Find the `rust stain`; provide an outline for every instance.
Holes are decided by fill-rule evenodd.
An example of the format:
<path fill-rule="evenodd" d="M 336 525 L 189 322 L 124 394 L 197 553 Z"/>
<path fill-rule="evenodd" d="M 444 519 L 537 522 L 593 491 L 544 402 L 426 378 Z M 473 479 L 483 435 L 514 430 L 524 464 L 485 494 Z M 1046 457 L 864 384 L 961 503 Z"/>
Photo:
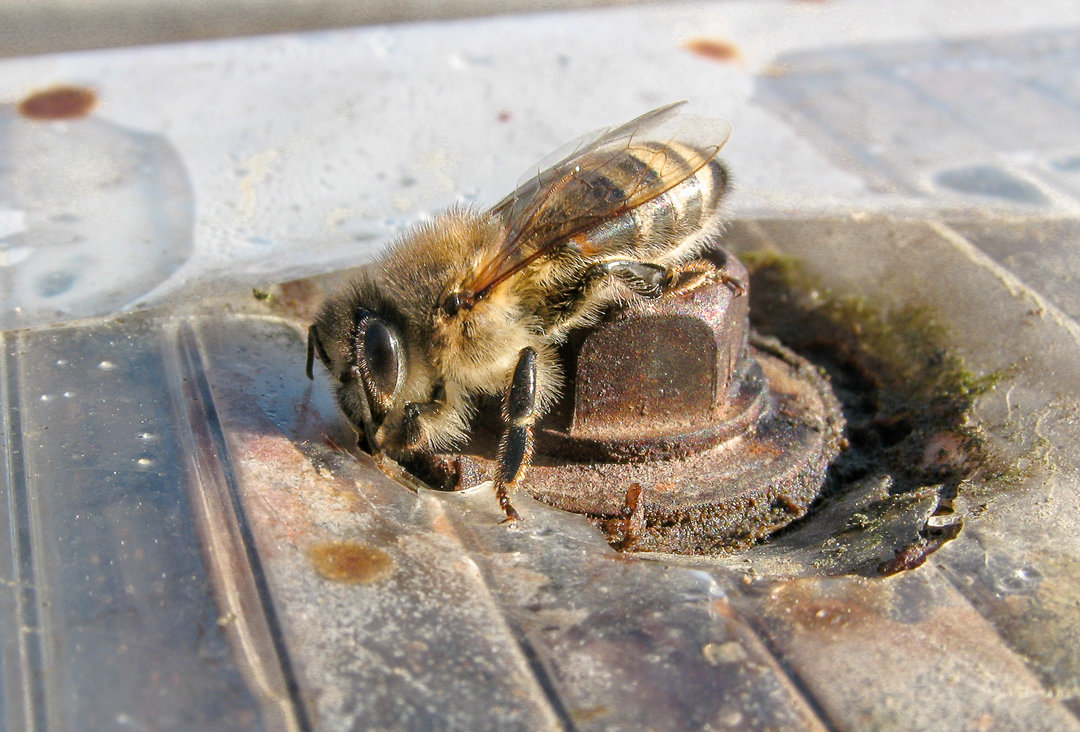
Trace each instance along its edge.
<path fill-rule="evenodd" d="M 808 601 L 793 608 L 791 616 L 795 626 L 801 629 L 818 632 L 843 628 L 853 623 L 865 620 L 866 613 L 858 606 L 849 604 L 847 602 L 822 598 L 815 601 Z"/>
<path fill-rule="evenodd" d="M 683 47 L 687 50 L 706 59 L 727 62 L 742 62 L 742 56 L 738 47 L 731 42 L 719 39 L 695 38 L 684 42 Z"/>
<path fill-rule="evenodd" d="M 31 94 L 18 104 L 18 113 L 27 118 L 41 120 L 49 120 L 72 119 L 87 116 L 96 105 L 97 97 L 93 91 L 82 87 L 66 86 L 58 86 Z"/>
<path fill-rule="evenodd" d="M 609 707 L 605 705 L 597 705 L 590 707 L 584 707 L 570 710 L 571 717 L 578 723 L 586 723 L 597 722 L 610 715 L 613 710 Z"/>
<path fill-rule="evenodd" d="M 391 557 L 383 550 L 356 542 L 336 541 L 318 544 L 308 549 L 308 556 L 317 571 L 325 578 L 346 583 L 369 584 L 385 578 L 391 574 L 395 566 Z"/>
<path fill-rule="evenodd" d="M 875 589 L 875 585 L 860 582 L 838 585 L 808 579 L 789 582 L 776 587 L 772 596 L 778 606 L 786 609 L 784 615 L 791 630 L 815 633 L 845 633 L 875 627 L 884 620 L 880 605 L 886 598 Z"/>
<path fill-rule="evenodd" d="M 510 110 L 503 109 L 498 112 L 496 118 L 498 122 L 503 123 L 510 122 L 513 116 Z"/>
<path fill-rule="evenodd" d="M 303 279 L 286 282 L 280 285 L 279 292 L 270 294 L 276 294 L 280 303 L 287 311 L 305 319 L 313 319 L 325 295 L 321 287 L 311 279 Z"/>

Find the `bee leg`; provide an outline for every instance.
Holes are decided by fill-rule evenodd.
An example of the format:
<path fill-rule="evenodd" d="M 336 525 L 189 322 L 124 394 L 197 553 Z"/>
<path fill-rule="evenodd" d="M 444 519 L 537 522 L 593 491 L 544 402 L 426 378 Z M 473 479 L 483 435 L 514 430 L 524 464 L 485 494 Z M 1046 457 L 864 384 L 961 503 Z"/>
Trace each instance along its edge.
<path fill-rule="evenodd" d="M 314 379 L 313 369 L 314 361 L 316 354 L 325 365 L 330 362 L 320 338 L 319 334 L 315 325 L 311 325 L 308 330 L 306 368 L 306 374 L 309 379 Z"/>
<path fill-rule="evenodd" d="M 708 279 L 713 279 L 730 288 L 736 297 L 745 294 L 745 285 L 740 279 L 728 274 L 724 269 L 713 262 L 702 259 L 698 259 L 678 265 L 671 270 L 672 276 L 665 292 L 682 292 L 692 290 Z"/>
<path fill-rule="evenodd" d="M 419 448 L 423 437 L 421 424 L 421 420 L 430 420 L 436 418 L 445 407 L 445 386 L 440 382 L 434 386 L 430 401 L 425 403 L 411 402 L 406 402 L 403 412 L 402 432 L 404 445 L 411 449 Z"/>
<path fill-rule="evenodd" d="M 612 260 L 595 263 L 586 269 L 579 284 L 570 291 L 552 316 L 553 322 L 548 334 L 558 335 L 567 333 L 575 328 L 595 322 L 598 310 L 597 301 L 592 295 L 596 286 L 606 279 L 616 278 L 624 283 L 636 294 L 647 299 L 657 299 L 667 292 L 676 278 L 675 271 L 657 263 L 632 260 Z"/>
<path fill-rule="evenodd" d="M 500 506 L 506 515 L 506 521 L 517 521 L 521 517 L 511 503 L 509 493 L 511 488 L 531 461 L 533 449 L 533 425 L 538 417 L 537 400 L 537 353 L 532 347 L 525 347 L 520 353 L 503 406 L 503 417 L 508 426 L 499 443 L 497 474 L 495 484 L 495 493 Z"/>
<path fill-rule="evenodd" d="M 673 279 L 673 271 L 662 265 L 649 262 L 629 260 L 613 260 L 594 264 L 586 274 L 586 284 L 604 277 L 614 277 L 625 283 L 638 295 L 650 299 L 655 299 L 661 296 Z"/>
<path fill-rule="evenodd" d="M 403 410 L 402 431 L 403 441 L 406 446 L 411 448 L 418 444 L 421 438 L 420 417 L 421 419 L 421 405 L 411 402 L 407 402 Z"/>

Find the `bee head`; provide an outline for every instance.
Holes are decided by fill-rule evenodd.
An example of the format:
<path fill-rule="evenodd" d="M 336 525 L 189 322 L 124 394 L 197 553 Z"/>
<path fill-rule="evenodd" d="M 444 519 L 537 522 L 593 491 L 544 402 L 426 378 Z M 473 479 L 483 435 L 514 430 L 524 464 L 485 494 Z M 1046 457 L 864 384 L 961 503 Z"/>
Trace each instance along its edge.
<path fill-rule="evenodd" d="M 406 357 L 399 332 L 393 323 L 362 306 L 349 307 L 339 300 L 327 302 L 308 332 L 307 374 L 311 379 L 314 359 L 316 354 L 336 381 L 339 405 L 355 429 L 362 433 L 370 451 L 374 453 L 379 449 L 376 438 L 378 428 L 386 419 L 401 390 L 406 374 Z"/>

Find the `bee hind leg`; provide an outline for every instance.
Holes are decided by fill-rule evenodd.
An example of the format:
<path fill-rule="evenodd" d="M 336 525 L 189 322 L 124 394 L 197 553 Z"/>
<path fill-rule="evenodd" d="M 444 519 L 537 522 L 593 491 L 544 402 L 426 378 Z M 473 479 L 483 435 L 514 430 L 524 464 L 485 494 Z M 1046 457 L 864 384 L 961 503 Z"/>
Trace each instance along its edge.
<path fill-rule="evenodd" d="M 503 405 L 503 417 L 507 427 L 499 443 L 495 489 L 496 497 L 506 516 L 506 521 L 517 521 L 520 516 L 510 501 L 510 490 L 531 461 L 533 450 L 533 426 L 539 415 L 537 395 L 537 353 L 531 346 L 521 350 Z"/>
<path fill-rule="evenodd" d="M 730 288 L 736 297 L 745 294 L 746 288 L 742 280 L 727 273 L 723 267 L 712 261 L 703 259 L 696 259 L 673 267 L 671 271 L 672 276 L 668 287 L 664 292 L 682 292 L 693 290 L 707 280 L 714 280 Z"/>

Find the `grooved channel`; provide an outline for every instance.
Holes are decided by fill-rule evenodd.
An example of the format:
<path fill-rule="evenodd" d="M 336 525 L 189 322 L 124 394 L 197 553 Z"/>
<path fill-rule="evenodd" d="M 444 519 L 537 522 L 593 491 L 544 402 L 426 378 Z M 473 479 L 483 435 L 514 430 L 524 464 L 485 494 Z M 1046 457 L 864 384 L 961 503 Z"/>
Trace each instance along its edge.
<path fill-rule="evenodd" d="M 18 364 L 19 335 L 6 333 L 3 338 L 2 383 L 3 397 L 0 415 L 4 443 L 5 511 L 1 520 L 5 523 L 0 542 L 8 544 L 0 559 L 9 574 L 0 608 L 3 627 L 15 629 L 14 638 L 5 638 L 0 657 L 0 670 L 3 674 L 2 704 L 3 720 L 8 729 L 22 728 L 32 732 L 45 729 L 44 676 L 37 584 L 34 574 L 32 508 L 24 455 Z"/>
<path fill-rule="evenodd" d="M 311 727 L 287 653 L 269 589 L 237 489 L 236 479 L 229 462 L 227 445 L 208 381 L 198 339 L 190 324 L 185 322 L 179 325 L 168 346 L 170 353 L 166 360 L 178 412 L 183 422 L 181 433 L 187 455 L 188 487 L 197 528 L 212 575 L 226 633 L 248 680 L 264 700 L 268 727 L 290 730 L 307 730 Z"/>

